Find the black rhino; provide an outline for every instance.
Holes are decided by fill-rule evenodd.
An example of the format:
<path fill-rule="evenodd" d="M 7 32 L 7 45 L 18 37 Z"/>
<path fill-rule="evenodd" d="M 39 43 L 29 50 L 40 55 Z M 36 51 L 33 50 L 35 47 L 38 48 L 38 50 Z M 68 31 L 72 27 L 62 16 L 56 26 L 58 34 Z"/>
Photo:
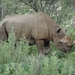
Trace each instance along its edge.
<path fill-rule="evenodd" d="M 50 41 L 54 42 L 55 46 L 60 50 L 64 52 L 70 52 L 71 48 L 75 43 L 75 41 L 71 41 L 71 36 L 66 36 L 64 31 L 60 28 L 60 26 L 51 19 L 50 16 L 42 12 L 40 12 L 36 13 L 27 15 L 14 15 L 6 16 L 2 21 L 0 25 L 0 39 L 4 41 L 5 40 L 7 40 L 9 34 L 12 27 L 13 27 L 14 32 L 17 40 L 19 40 L 21 36 L 22 38 L 23 34 L 29 42 L 29 45 L 37 44 L 36 45 L 39 51 L 39 53 L 48 54 L 50 51 Z"/>

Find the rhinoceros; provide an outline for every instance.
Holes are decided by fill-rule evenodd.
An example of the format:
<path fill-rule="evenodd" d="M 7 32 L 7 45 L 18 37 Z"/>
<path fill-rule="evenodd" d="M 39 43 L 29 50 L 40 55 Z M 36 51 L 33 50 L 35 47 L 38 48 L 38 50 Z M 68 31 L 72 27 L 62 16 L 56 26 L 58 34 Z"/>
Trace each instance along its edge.
<path fill-rule="evenodd" d="M 50 18 L 50 16 L 43 12 L 39 12 L 35 13 L 26 15 L 25 14 L 21 15 L 17 14 L 19 15 L 14 15 L 6 16 L 2 21 L 0 25 L 0 39 L 3 40 L 3 41 L 8 39 L 8 36 L 12 27 L 13 27 L 13 30 L 15 34 L 16 40 L 18 40 L 23 36 L 25 36 L 28 41 L 29 41 L 29 45 L 34 45 L 35 43 L 38 49 L 38 52 L 44 54 L 48 54 L 50 51 L 50 41 L 54 42 L 55 46 L 60 50 L 63 52 L 68 53 L 66 52 L 70 52 L 72 47 L 75 43 L 75 41 L 71 41 L 71 36 L 66 36 L 65 32 L 61 28 L 55 21 L 54 23 L 54 20 Z"/>

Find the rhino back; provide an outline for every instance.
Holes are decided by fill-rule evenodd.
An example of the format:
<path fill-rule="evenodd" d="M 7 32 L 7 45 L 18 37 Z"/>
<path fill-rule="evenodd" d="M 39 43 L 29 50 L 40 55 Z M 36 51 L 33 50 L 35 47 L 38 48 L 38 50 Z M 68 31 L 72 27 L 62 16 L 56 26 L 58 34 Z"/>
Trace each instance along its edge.
<path fill-rule="evenodd" d="M 45 14 L 46 13 L 38 12 L 40 13 L 36 13 L 27 15 L 16 15 L 12 16 L 14 15 L 10 16 L 8 16 L 3 20 L 6 20 L 6 24 L 5 22 L 7 32 L 9 33 L 11 28 L 13 27 L 14 29 L 15 35 L 18 39 L 19 38 L 24 35 L 28 38 L 32 37 L 31 36 L 35 39 L 43 39 L 41 38 L 50 39 L 53 35 L 57 34 L 55 33 L 58 27 L 59 28 L 60 28 L 58 24 L 57 24 L 51 19 L 49 15 Z"/>
<path fill-rule="evenodd" d="M 6 29 L 9 34 L 11 28 L 13 27 L 14 29 L 15 34 L 17 38 L 19 38 L 23 35 L 24 35 L 28 38 L 31 36 L 37 39 L 46 38 L 48 38 L 48 28 L 45 21 L 44 15 L 41 13 L 40 14 L 34 13 L 36 14 L 24 15 L 20 15 L 8 18 L 5 19 L 8 19 L 6 23 Z"/>

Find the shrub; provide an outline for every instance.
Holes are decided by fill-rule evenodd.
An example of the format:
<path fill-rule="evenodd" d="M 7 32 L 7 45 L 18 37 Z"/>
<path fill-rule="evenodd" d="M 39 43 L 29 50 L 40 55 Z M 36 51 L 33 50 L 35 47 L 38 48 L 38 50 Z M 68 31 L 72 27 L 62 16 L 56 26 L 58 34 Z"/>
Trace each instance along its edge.
<path fill-rule="evenodd" d="M 13 32 L 10 33 L 12 34 L 9 34 L 8 42 L 4 42 L 0 43 L 0 75 L 75 75 L 75 62 L 74 64 L 75 60 L 75 52 L 72 52 L 68 54 L 63 54 L 59 52 L 57 52 L 59 51 L 55 48 L 53 43 L 50 45 L 52 45 L 51 48 L 53 50 L 50 56 L 50 53 L 48 56 L 40 55 L 42 54 L 37 54 L 37 50 L 35 46 L 28 46 L 28 41 L 23 37 L 24 38 L 20 38 L 20 41 L 16 41 L 16 39 Z M 75 37 L 71 38 L 74 39 L 74 38 Z M 59 58 L 60 56 L 61 58 L 61 59 Z M 55 51 L 56 49 L 57 51 Z M 73 48 L 74 50 L 74 47 Z"/>
<path fill-rule="evenodd" d="M 74 62 L 70 59 L 66 59 L 62 60 L 58 59 L 58 58 L 55 54 L 55 52 L 51 57 L 43 56 L 45 55 L 40 55 L 36 56 L 36 57 L 32 55 L 27 57 L 27 63 L 24 62 L 20 63 L 15 63 L 11 62 L 1 65 L 0 66 L 0 75 L 75 75 L 75 67 L 73 66 L 75 66 Z"/>

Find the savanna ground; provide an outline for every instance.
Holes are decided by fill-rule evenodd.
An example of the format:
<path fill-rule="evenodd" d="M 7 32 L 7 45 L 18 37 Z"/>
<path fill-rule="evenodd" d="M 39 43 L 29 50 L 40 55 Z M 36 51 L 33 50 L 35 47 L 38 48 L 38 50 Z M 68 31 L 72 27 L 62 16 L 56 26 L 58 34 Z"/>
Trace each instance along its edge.
<path fill-rule="evenodd" d="M 74 52 L 75 48 L 75 47 L 72 48 L 72 52 L 67 54 L 65 53 L 60 52 L 54 45 L 52 42 L 51 46 L 51 53 L 45 56 L 46 55 L 42 55 L 38 54 L 38 51 L 35 45 L 33 46 L 28 46 L 28 41 L 23 38 L 21 38 L 19 42 L 17 42 L 15 40 L 14 32 L 11 31 L 10 36 L 9 34 L 8 42 L 4 42 L 0 43 L 0 75 L 75 75 L 75 50 Z M 74 36 L 75 38 L 75 32 L 72 27 L 68 29 L 67 34 L 71 32 L 72 32 L 72 40 L 75 39 Z M 15 45 L 15 41 L 16 43 L 16 47 L 13 45 Z"/>

